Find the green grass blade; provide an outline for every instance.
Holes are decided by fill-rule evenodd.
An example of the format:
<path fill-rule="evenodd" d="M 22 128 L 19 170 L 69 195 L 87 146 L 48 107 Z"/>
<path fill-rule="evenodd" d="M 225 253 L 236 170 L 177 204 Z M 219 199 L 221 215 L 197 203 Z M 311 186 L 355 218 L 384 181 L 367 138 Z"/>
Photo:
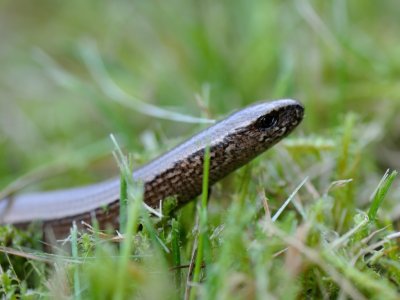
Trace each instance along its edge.
<path fill-rule="evenodd" d="M 175 281 L 177 289 L 180 295 L 180 291 L 182 286 L 182 271 L 179 267 L 181 264 L 180 242 L 180 226 L 179 222 L 175 219 L 173 219 L 172 222 L 172 227 L 171 231 L 172 239 L 172 247 L 173 265 L 177 268 L 175 272 Z"/>
<path fill-rule="evenodd" d="M 74 299 L 79 300 L 81 299 L 81 288 L 80 281 L 79 266 L 77 263 L 74 267 L 73 281 L 74 289 Z M 71 247 L 72 255 L 73 259 L 79 259 L 78 249 L 77 232 L 77 227 L 75 222 L 73 222 L 73 225 L 70 231 L 71 233 Z"/>
<path fill-rule="evenodd" d="M 375 220 L 377 213 L 377 212 L 388 192 L 392 184 L 398 173 L 395 169 L 387 177 L 386 179 L 382 181 L 375 194 L 368 212 L 368 216 L 371 220 Z"/>
<path fill-rule="evenodd" d="M 205 150 L 203 169 L 203 173 L 202 192 L 200 213 L 199 232 L 199 236 L 197 253 L 193 278 L 192 282 L 197 283 L 200 281 L 200 275 L 203 259 L 204 250 L 207 237 L 207 207 L 208 195 L 209 179 L 210 157 L 210 149 L 208 145 Z M 196 297 L 197 288 L 192 287 L 190 294 L 190 299 L 194 300 Z"/>

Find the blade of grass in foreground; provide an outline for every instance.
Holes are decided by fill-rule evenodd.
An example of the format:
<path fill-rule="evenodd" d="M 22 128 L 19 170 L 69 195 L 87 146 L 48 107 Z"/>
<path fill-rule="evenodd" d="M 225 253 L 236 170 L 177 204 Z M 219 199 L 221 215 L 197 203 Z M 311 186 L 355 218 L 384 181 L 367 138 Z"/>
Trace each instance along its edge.
<path fill-rule="evenodd" d="M 272 218 L 272 222 L 275 222 L 287 206 L 293 199 L 294 197 L 303 185 L 307 182 L 308 178 L 307 176 L 296 188 L 288 198 L 285 202 L 279 209 Z"/>
<path fill-rule="evenodd" d="M 124 274 L 127 272 L 128 268 L 130 254 L 132 250 L 132 239 L 138 227 L 140 212 L 143 200 L 142 197 L 142 190 L 138 184 L 134 184 L 127 158 L 123 154 L 121 149 L 113 136 L 111 137 L 116 147 L 113 153 L 114 157 L 115 157 L 120 168 L 122 181 L 121 194 L 120 196 L 121 202 L 126 201 L 126 205 L 123 205 L 123 214 L 127 213 L 126 220 L 124 217 L 125 228 L 123 229 L 124 233 L 124 238 L 122 242 L 118 264 L 117 277 L 117 286 L 115 290 L 115 300 L 124 299 L 124 293 L 126 281 Z"/>
<path fill-rule="evenodd" d="M 200 275 L 203 258 L 204 249 L 207 236 L 207 205 L 208 195 L 209 179 L 210 157 L 210 149 L 208 145 L 205 150 L 203 169 L 202 195 L 201 202 L 200 214 L 199 231 L 199 236 L 197 253 L 195 267 L 192 282 L 196 284 L 200 281 Z M 197 287 L 193 286 L 190 293 L 190 300 L 196 299 Z"/>
<path fill-rule="evenodd" d="M 119 206 L 120 204 L 119 213 L 119 232 L 123 234 L 125 229 L 127 225 L 128 203 L 127 182 L 124 175 L 121 172 L 120 179 L 120 195 Z"/>
<path fill-rule="evenodd" d="M 370 208 L 368 212 L 368 216 L 370 220 L 375 220 L 377 213 L 377 212 L 388 192 L 388 191 L 392 184 L 398 173 L 395 169 L 390 175 L 386 175 L 388 174 L 388 172 L 385 174 L 380 183 L 372 201 Z"/>
<path fill-rule="evenodd" d="M 125 174 L 121 172 L 120 179 L 120 198 L 119 202 L 120 206 L 119 215 L 119 227 L 120 233 L 124 233 L 127 226 L 128 206 L 128 182 L 129 178 L 126 178 L 126 174 Z M 128 176 L 133 173 L 133 160 L 132 156 L 129 155 L 127 160 L 128 166 Z"/>
<path fill-rule="evenodd" d="M 179 222 L 175 219 L 173 219 L 172 222 L 171 227 L 172 227 L 171 231 L 172 237 L 172 247 L 173 265 L 177 268 L 175 272 L 175 282 L 178 293 L 179 295 L 182 285 L 182 270 L 178 267 L 181 265 L 180 242 L 180 226 Z"/>
<path fill-rule="evenodd" d="M 71 230 L 71 245 L 72 255 L 73 259 L 78 259 L 78 253 L 77 232 L 77 227 L 75 222 L 74 220 Z M 78 264 L 74 266 L 74 279 L 74 299 L 80 300 L 81 298 L 80 278 L 79 271 L 79 266 Z"/>

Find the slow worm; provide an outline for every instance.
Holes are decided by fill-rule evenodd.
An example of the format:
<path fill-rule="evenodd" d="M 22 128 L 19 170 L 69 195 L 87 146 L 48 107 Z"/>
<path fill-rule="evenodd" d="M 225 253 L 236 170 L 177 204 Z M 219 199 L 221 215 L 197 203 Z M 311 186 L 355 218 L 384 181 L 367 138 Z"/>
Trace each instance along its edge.
<path fill-rule="evenodd" d="M 202 190 L 202 176 L 204 155 L 206 146 L 210 146 L 210 162 L 209 185 L 213 184 L 251 160 L 278 142 L 292 131 L 302 121 L 304 109 L 300 103 L 294 100 L 286 99 L 269 102 L 259 102 L 236 112 L 219 122 L 195 135 L 183 143 L 133 172 L 133 179 L 142 182 L 144 186 L 144 202 L 152 207 L 158 207 L 163 199 L 171 196 L 176 198 L 180 206 L 198 196 Z M 25 225 L 35 221 L 41 221 L 45 228 L 51 228 L 57 237 L 67 234 L 73 220 L 80 224 L 82 220 L 89 223 L 94 215 L 102 227 L 109 223 L 114 225 L 118 224 L 120 183 L 118 177 L 99 183 L 82 187 L 52 191 L 11 196 L 0 201 L 0 224 L 8 224 Z"/>

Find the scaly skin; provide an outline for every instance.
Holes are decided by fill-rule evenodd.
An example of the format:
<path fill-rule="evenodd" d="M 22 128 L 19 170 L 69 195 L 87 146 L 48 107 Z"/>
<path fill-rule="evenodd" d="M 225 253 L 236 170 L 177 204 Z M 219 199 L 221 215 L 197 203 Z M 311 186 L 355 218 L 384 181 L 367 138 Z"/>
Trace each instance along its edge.
<path fill-rule="evenodd" d="M 202 175 L 204 156 L 206 146 L 210 145 L 210 167 L 209 182 L 210 186 L 268 149 L 278 142 L 292 131 L 302 121 L 304 110 L 303 106 L 295 100 L 277 100 L 272 102 L 260 102 L 239 111 L 192 137 L 185 142 L 140 168 L 133 173 L 133 179 L 144 183 L 144 202 L 153 208 L 158 207 L 162 200 L 170 196 L 176 197 L 179 207 L 202 193 Z M 119 212 L 119 179 L 115 178 L 107 181 L 83 187 L 31 194 L 24 194 L 3 199 L 0 203 L 0 224 L 14 224 L 18 225 L 27 224 L 33 221 L 42 221 L 45 228 L 51 228 L 57 237 L 67 234 L 73 220 L 80 224 L 82 220 L 89 223 L 95 215 L 102 228 L 107 224 L 117 225 Z"/>

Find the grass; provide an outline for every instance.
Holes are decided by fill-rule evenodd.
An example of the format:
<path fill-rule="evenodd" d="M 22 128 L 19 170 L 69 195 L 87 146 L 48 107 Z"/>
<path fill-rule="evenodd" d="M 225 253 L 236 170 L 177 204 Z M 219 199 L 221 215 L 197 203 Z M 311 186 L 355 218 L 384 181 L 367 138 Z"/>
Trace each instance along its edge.
<path fill-rule="evenodd" d="M 25 192 L 88 184 L 120 173 L 127 183 L 122 192 L 127 202 L 119 235 L 114 231 L 106 233 L 80 233 L 72 230 L 71 251 L 60 250 L 55 254 L 43 253 L 39 231 L 18 230 L 9 226 L 0 226 L 0 293 L 4 299 L 72 298 L 77 299 L 141 298 L 158 299 L 279 299 L 310 298 L 399 299 L 400 271 L 398 241 L 399 196 L 398 167 L 398 110 L 400 106 L 398 24 L 398 6 L 396 1 L 280 1 L 165 1 L 145 2 L 72 0 L 65 4 L 48 1 L 39 6 L 11 1 L 1 2 L 0 94 L 0 196 L 24 189 Z M 169 198 L 163 213 L 151 212 L 140 205 L 141 189 L 129 182 L 129 170 L 155 157 L 227 113 L 258 100 L 291 97 L 301 100 L 307 109 L 305 119 L 296 132 L 268 152 L 214 186 L 209 199 L 206 180 L 202 197 L 172 214 L 174 200 Z M 117 140 L 116 161 L 112 156 Z"/>

